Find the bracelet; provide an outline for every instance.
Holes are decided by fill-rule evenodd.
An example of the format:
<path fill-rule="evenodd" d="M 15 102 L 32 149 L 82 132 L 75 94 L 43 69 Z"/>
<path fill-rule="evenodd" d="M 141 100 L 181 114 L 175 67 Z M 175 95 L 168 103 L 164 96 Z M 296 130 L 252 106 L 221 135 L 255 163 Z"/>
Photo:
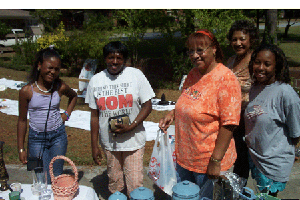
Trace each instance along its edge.
<path fill-rule="evenodd" d="M 132 122 L 135 123 L 137 126 L 138 124 L 136 120 L 135 120 Z"/>
<path fill-rule="evenodd" d="M 67 120 L 65 121 L 68 121 L 70 117 L 70 116 L 67 111 L 64 111 L 64 113 L 67 117 Z"/>
<path fill-rule="evenodd" d="M 213 157 L 210 157 L 210 160 L 217 163 L 221 162 L 221 160 L 214 159 Z"/>
<path fill-rule="evenodd" d="M 25 150 L 24 149 L 20 149 L 19 152 L 20 153 L 24 152 Z"/>

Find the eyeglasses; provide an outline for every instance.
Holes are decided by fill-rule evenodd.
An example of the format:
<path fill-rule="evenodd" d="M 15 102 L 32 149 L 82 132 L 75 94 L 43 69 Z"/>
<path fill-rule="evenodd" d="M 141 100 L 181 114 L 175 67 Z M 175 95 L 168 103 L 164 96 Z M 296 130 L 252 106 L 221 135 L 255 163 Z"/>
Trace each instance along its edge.
<path fill-rule="evenodd" d="M 190 50 L 186 52 L 188 56 L 191 56 L 195 54 L 193 53 L 196 53 L 201 56 L 202 55 L 213 45 L 209 45 L 207 48 L 203 49 L 197 49 L 196 51 L 192 50 Z"/>

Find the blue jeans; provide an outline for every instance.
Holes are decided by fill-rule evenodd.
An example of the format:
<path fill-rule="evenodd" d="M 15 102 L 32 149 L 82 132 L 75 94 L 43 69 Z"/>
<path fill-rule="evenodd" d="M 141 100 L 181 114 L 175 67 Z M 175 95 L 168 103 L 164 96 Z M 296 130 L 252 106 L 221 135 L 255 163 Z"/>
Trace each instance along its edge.
<path fill-rule="evenodd" d="M 65 126 L 64 124 L 55 130 L 47 132 L 37 132 L 33 130 L 33 129 L 29 127 L 28 146 L 28 152 L 31 158 L 32 157 L 39 157 L 42 153 L 43 165 L 44 167 L 47 172 L 47 182 L 51 184 L 51 181 L 49 171 L 49 165 L 51 160 L 58 155 L 66 155 L 68 141 L 67 140 L 67 135 L 65 131 Z M 62 174 L 63 170 L 64 160 L 59 159 L 54 162 L 53 167 L 53 172 L 55 177 L 61 174 Z"/>
<path fill-rule="evenodd" d="M 200 191 L 202 189 L 205 184 L 207 180 L 209 180 L 207 175 L 206 174 L 198 173 L 191 171 L 188 170 L 182 167 L 177 163 L 176 166 L 177 183 L 181 182 L 186 180 L 191 182 L 194 183 L 200 187 Z M 211 181 L 207 183 L 210 185 L 206 185 L 208 190 L 205 191 L 204 196 L 210 199 L 213 199 L 213 185 Z"/>

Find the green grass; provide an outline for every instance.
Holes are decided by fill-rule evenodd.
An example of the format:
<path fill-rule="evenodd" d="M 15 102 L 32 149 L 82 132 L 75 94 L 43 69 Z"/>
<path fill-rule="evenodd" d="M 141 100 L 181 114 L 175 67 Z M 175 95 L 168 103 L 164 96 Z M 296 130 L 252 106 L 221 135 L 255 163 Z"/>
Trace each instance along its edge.
<path fill-rule="evenodd" d="M 279 32 L 278 37 L 280 44 L 279 42 L 279 47 L 283 50 L 288 60 L 290 67 L 300 67 L 300 26 L 291 26 L 288 33 L 288 37 L 287 38 L 283 38 L 284 30 L 284 28 L 279 28 Z"/>

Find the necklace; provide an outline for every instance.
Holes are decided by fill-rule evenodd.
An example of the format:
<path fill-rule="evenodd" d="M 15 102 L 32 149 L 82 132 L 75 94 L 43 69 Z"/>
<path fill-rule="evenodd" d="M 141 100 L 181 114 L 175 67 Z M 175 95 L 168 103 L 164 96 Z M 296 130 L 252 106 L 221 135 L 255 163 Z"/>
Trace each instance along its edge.
<path fill-rule="evenodd" d="M 37 87 L 41 92 L 48 93 L 53 89 L 53 82 L 50 89 L 46 91 L 41 89 L 37 83 L 37 81 L 35 81 L 35 83 Z"/>

